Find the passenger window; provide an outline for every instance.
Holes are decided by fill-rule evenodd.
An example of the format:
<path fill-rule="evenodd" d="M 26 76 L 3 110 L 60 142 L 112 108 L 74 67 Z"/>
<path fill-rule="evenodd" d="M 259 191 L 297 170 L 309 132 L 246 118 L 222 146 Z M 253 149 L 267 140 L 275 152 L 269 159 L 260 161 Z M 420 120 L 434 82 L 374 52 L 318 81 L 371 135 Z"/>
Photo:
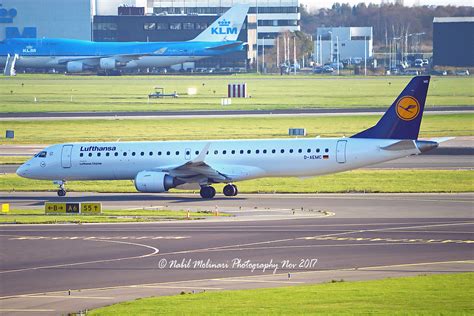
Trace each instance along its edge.
<path fill-rule="evenodd" d="M 266 154 L 267 152 L 267 150 L 265 148 L 263 151 L 263 154 Z"/>
<path fill-rule="evenodd" d="M 179 155 L 179 151 L 176 151 L 176 155 L 178 156 Z"/>
<path fill-rule="evenodd" d="M 281 149 L 281 150 L 282 155 L 285 151 L 284 149 Z"/>
<path fill-rule="evenodd" d="M 199 155 L 199 151 L 195 151 L 195 154 L 198 155 Z"/>
<path fill-rule="evenodd" d="M 217 149 L 216 151 L 215 149 L 214 154 L 217 155 L 218 153 Z"/>
<path fill-rule="evenodd" d="M 153 154 L 153 152 L 151 150 L 149 153 L 149 156 L 152 156 Z"/>
<path fill-rule="evenodd" d="M 188 151 L 190 150 L 186 151 L 186 155 L 190 155 L 190 151 Z"/>
<path fill-rule="evenodd" d="M 257 155 L 258 154 L 261 152 L 258 150 L 255 151 Z"/>
<path fill-rule="evenodd" d="M 100 157 L 101 155 L 100 151 L 98 154 L 97 152 L 97 157 Z"/>
<path fill-rule="evenodd" d="M 276 153 L 276 150 L 274 149 L 273 148 L 272 153 Z"/>
<path fill-rule="evenodd" d="M 290 149 L 289 152 L 292 153 L 293 153 L 293 149 Z"/>
<path fill-rule="evenodd" d="M 327 149 L 326 147 L 325 152 L 328 153 L 329 151 L 328 147 Z"/>
<path fill-rule="evenodd" d="M 89 153 L 88 156 L 91 157 L 92 157 L 92 153 Z"/>
<path fill-rule="evenodd" d="M 226 155 L 227 151 L 225 150 L 221 153 L 224 155 Z"/>
<path fill-rule="evenodd" d="M 311 149 L 307 149 L 307 153 L 311 153 Z"/>
<path fill-rule="evenodd" d="M 115 152 L 114 155 L 115 156 L 117 157 L 118 156 L 118 152 Z"/>
<path fill-rule="evenodd" d="M 320 149 L 318 147 L 316 150 L 316 153 L 319 153 L 320 151 Z"/>
<path fill-rule="evenodd" d="M 170 155 L 170 151 L 167 151 L 166 155 L 167 153 L 168 157 Z"/>
<path fill-rule="evenodd" d="M 251 150 L 247 150 L 247 154 L 251 154 Z"/>
<path fill-rule="evenodd" d="M 144 152 L 141 152 L 140 155 L 143 156 L 144 156 Z"/>
<path fill-rule="evenodd" d="M 110 155 L 110 153 L 108 152 L 106 152 L 106 156 L 109 157 Z"/>
<path fill-rule="evenodd" d="M 132 152 L 132 156 L 135 156 L 137 154 L 134 152 Z"/>
<path fill-rule="evenodd" d="M 235 154 L 235 150 L 232 150 L 231 153 L 234 154 Z"/>
<path fill-rule="evenodd" d="M 80 153 L 80 157 L 83 157 L 83 153 Z"/>
<path fill-rule="evenodd" d="M 240 154 L 243 154 L 244 152 L 244 150 L 240 150 Z"/>
<path fill-rule="evenodd" d="M 298 153 L 302 153 L 302 149 L 298 149 Z"/>
<path fill-rule="evenodd" d="M 162 153 L 160 150 L 157 154 L 158 154 L 159 157 L 160 155 L 161 157 Z"/>
<path fill-rule="evenodd" d="M 127 156 L 127 152 L 125 152 L 124 151 L 123 156 Z"/>

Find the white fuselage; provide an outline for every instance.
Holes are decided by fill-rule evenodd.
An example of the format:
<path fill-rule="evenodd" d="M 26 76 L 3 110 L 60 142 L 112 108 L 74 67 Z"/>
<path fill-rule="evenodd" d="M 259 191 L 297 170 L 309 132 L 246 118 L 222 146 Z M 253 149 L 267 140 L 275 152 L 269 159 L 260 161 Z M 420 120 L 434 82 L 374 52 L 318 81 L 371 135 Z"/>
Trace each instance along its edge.
<path fill-rule="evenodd" d="M 380 149 L 398 141 L 391 139 L 361 139 L 349 138 L 331 139 L 316 138 L 310 139 L 232 140 L 198 141 L 123 142 L 83 143 L 74 143 L 54 145 L 45 149 L 46 157 L 34 157 L 20 168 L 17 173 L 22 176 L 35 179 L 62 180 L 109 180 L 134 179 L 140 171 L 165 170 L 182 165 L 198 157 L 201 151 L 208 146 L 208 152 L 205 158 L 205 163 L 221 173 L 229 176 L 229 182 L 264 177 L 308 177 L 338 172 L 357 168 L 420 153 L 417 148 L 393 151 Z"/>

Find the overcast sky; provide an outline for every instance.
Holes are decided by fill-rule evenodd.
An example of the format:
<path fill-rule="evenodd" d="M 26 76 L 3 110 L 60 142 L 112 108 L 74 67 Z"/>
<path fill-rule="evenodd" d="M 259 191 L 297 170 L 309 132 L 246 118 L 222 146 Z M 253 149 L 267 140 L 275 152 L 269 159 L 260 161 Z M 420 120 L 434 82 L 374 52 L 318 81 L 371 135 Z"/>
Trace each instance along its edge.
<path fill-rule="evenodd" d="M 373 3 L 380 4 L 380 0 L 367 1 L 359 0 L 342 0 L 338 1 L 332 0 L 301 0 L 301 2 L 312 7 L 318 8 L 327 7 L 331 7 L 333 3 L 337 2 L 344 3 L 349 3 L 352 5 L 364 2 L 367 4 L 371 2 Z M 422 5 L 447 5 L 468 6 L 474 6 L 474 0 L 417 0 Z M 416 0 L 405 0 L 404 3 L 405 5 L 409 6 L 413 5 Z"/>

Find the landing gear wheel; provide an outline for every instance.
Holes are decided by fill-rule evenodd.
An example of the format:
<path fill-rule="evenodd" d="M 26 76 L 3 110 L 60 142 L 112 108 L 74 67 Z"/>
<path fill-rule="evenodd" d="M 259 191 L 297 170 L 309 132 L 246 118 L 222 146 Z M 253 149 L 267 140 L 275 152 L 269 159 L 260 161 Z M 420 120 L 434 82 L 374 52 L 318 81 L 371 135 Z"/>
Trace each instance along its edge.
<path fill-rule="evenodd" d="M 237 186 L 236 186 L 232 184 L 227 184 L 223 189 L 223 193 L 224 195 L 229 197 L 231 196 L 235 196 L 239 193 L 238 192 Z"/>
<path fill-rule="evenodd" d="M 211 186 L 203 186 L 202 188 L 201 186 L 200 194 L 203 199 L 211 199 L 215 196 L 216 192 L 215 188 L 214 188 Z"/>
<path fill-rule="evenodd" d="M 57 195 L 61 197 L 64 197 L 66 194 L 66 190 L 62 189 L 60 189 L 57 191 Z"/>

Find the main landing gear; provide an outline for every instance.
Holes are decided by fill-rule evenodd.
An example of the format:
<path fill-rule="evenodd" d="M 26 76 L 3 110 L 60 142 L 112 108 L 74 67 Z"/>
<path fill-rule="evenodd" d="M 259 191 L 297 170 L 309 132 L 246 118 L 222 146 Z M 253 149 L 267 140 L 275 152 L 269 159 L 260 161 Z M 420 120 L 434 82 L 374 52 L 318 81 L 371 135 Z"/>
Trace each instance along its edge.
<path fill-rule="evenodd" d="M 211 186 L 202 186 L 200 192 L 201 197 L 204 199 L 211 199 L 215 196 L 216 192 L 215 188 Z M 232 184 L 228 184 L 224 186 L 223 190 L 223 194 L 228 197 L 235 196 L 238 194 L 238 190 L 236 185 Z"/>
<path fill-rule="evenodd" d="M 223 189 L 223 193 L 224 195 L 229 197 L 232 196 L 236 196 L 238 193 L 238 189 L 236 185 L 232 184 L 227 184 Z"/>
<path fill-rule="evenodd" d="M 63 197 L 66 196 L 65 183 L 64 181 L 57 181 L 54 183 L 59 185 L 59 190 L 58 188 L 57 194 L 59 197 Z"/>

